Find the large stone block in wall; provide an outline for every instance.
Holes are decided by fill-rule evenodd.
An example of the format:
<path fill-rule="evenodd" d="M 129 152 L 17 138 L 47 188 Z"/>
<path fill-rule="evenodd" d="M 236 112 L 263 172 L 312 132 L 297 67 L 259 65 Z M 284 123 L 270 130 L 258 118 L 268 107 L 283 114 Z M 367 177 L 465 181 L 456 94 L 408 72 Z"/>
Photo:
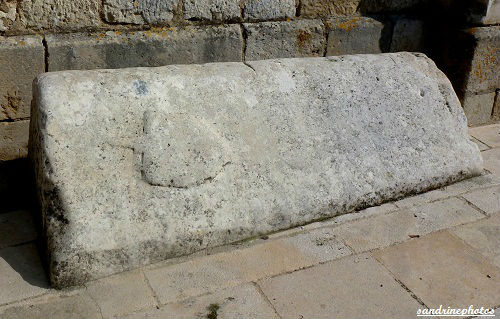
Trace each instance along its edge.
<path fill-rule="evenodd" d="M 32 95 L 32 83 L 34 78 L 40 73 L 44 72 L 44 49 L 41 36 L 19 36 L 17 37 L 0 37 L 0 121 L 17 119 L 28 118 L 30 113 L 30 106 Z M 25 131 L 25 137 L 27 137 L 27 131 Z"/>
<path fill-rule="evenodd" d="M 6 122 L 0 122 L 0 161 L 4 161 L 17 159 L 26 157 L 28 153 L 28 136 L 29 120 L 18 120 L 20 121 Z"/>
<path fill-rule="evenodd" d="M 34 165 L 47 247 L 51 282 L 56 287 L 68 286 L 160 260 L 341 214 L 403 196 L 441 186 L 482 172 L 482 160 L 477 146 L 469 140 L 465 117 L 449 81 L 426 56 L 400 53 L 393 54 L 270 60 L 241 63 L 221 63 L 113 70 L 69 71 L 41 74 L 34 86 L 36 99 L 30 126 L 30 156 Z"/>
<path fill-rule="evenodd" d="M 247 37 L 245 55 L 246 60 L 256 60 L 276 58 L 301 57 L 322 56 L 323 54 L 325 40 L 323 35 L 324 31 L 324 26 L 321 20 L 298 20 L 294 21 L 270 22 L 243 24 Z"/>
<path fill-rule="evenodd" d="M 363 54 L 388 52 L 390 45 L 390 36 L 391 32 L 389 22 L 379 21 L 373 18 L 354 16 L 338 16 L 332 18 L 328 21 L 329 25 L 328 41 L 327 46 L 327 55 Z"/>
<path fill-rule="evenodd" d="M 423 20 L 402 17 L 398 18 L 394 24 L 391 43 L 390 48 L 391 52 L 399 52 L 403 51 L 412 52 L 424 52 L 426 49 L 426 43 L 425 24 Z"/>
<path fill-rule="evenodd" d="M 46 37 L 49 55 L 48 60 L 49 71 L 73 69 L 90 69 L 158 66 L 172 64 L 183 64 L 213 62 L 236 61 L 242 61 L 242 53 L 243 41 L 240 27 L 235 25 L 227 26 L 211 26 L 199 27 L 171 28 L 160 31 L 148 31 L 124 33 L 114 32 L 87 34 L 50 35 Z"/>
<path fill-rule="evenodd" d="M 101 4 L 101 0 L 73 0 L 69 1 L 63 0 L 20 0 L 18 5 L 19 15 L 19 21 L 22 26 L 26 28 L 39 30 L 43 29 L 62 30 L 67 31 L 85 29 L 91 29 L 101 26 L 99 9 Z"/>
<path fill-rule="evenodd" d="M 200 20 L 223 21 L 232 21 L 241 19 L 241 15 L 240 0 L 184 0 L 184 19 L 189 20 Z"/>
<path fill-rule="evenodd" d="M 178 10 L 179 0 L 103 0 L 103 8 L 104 16 L 107 22 L 119 23 L 142 24 L 166 24 L 170 22 L 174 19 L 175 12 Z"/>
<path fill-rule="evenodd" d="M 295 0 L 278 0 L 280 1 L 272 0 L 245 0 L 243 10 L 244 18 L 248 20 L 271 20 L 278 19 L 291 18 L 295 17 L 296 11 L 296 4 Z"/>
<path fill-rule="evenodd" d="M 362 0 L 325 0 L 321 1 L 315 0 L 300 0 L 300 17 L 326 17 L 334 15 L 352 15 L 356 13 L 359 5 Z"/>
<path fill-rule="evenodd" d="M 469 126 L 484 125 L 495 121 L 494 114 L 494 110 L 495 92 L 490 92 L 488 93 L 480 93 L 476 94 L 472 93 L 467 94 L 463 97 L 462 104 L 466 117 L 467 117 Z"/>
<path fill-rule="evenodd" d="M 443 1 L 447 2 L 449 0 L 363 0 L 359 2 L 358 10 L 363 14 L 386 13 L 413 13 L 421 11 L 427 9 L 431 9 L 434 7 L 431 5 L 435 5 Z"/>

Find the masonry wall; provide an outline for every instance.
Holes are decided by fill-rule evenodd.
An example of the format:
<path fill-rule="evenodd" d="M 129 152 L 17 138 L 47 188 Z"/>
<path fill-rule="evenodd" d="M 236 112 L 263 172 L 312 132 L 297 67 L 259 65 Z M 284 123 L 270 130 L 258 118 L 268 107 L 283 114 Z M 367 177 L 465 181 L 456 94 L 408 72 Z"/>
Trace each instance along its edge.
<path fill-rule="evenodd" d="M 41 72 L 76 69 L 115 68 L 177 64 L 253 60 L 286 57 L 300 57 L 400 51 L 419 51 L 428 54 L 450 77 L 463 102 L 470 124 L 475 125 L 499 121 L 500 55 L 500 0 L 479 0 L 452 4 L 448 1 L 406 0 L 152 0 L 0 0 L 0 162 L 26 157 L 31 95 L 31 82 Z"/>

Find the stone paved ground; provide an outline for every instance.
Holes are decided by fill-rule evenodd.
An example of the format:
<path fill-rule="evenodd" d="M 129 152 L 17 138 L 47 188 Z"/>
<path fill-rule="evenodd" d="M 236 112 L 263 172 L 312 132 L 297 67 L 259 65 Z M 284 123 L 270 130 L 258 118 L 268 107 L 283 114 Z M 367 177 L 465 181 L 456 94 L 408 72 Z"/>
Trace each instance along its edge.
<path fill-rule="evenodd" d="M 31 215 L 26 210 L 0 214 L 0 318 L 243 318 L 369 318 L 413 318 L 418 308 L 447 306 L 464 308 L 470 305 L 498 308 L 500 304 L 500 124 L 470 129 L 471 137 L 480 147 L 485 163 L 485 175 L 436 190 L 351 214 L 273 234 L 267 237 L 205 251 L 91 282 L 84 287 L 58 291 L 49 288 L 36 244 L 37 237 Z"/>

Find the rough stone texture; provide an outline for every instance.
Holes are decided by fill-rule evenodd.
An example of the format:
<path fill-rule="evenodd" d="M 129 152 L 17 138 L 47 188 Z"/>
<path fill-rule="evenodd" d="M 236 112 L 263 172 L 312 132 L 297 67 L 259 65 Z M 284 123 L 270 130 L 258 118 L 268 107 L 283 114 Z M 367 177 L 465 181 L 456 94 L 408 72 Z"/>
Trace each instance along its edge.
<path fill-rule="evenodd" d="M 485 24 L 500 24 L 500 1 L 498 0 L 489 0 L 488 3 L 488 7 L 486 15 L 481 21 Z"/>
<path fill-rule="evenodd" d="M 25 118 L 29 117 L 30 109 L 32 81 L 38 74 L 44 72 L 44 48 L 42 44 L 42 38 L 38 36 L 19 36 L 17 37 L 0 37 L 0 120 Z"/>
<path fill-rule="evenodd" d="M 158 66 L 172 64 L 184 64 L 213 62 L 242 61 L 242 36 L 240 28 L 236 25 L 226 26 L 191 27 L 167 29 L 155 32 L 148 31 L 123 34 L 119 32 L 108 32 L 104 34 L 84 34 L 52 35 L 46 37 L 49 55 L 48 62 L 49 71 L 76 69 L 116 68 L 135 67 Z"/>
<path fill-rule="evenodd" d="M 15 21 L 16 20 L 17 8 L 17 1 L 15 0 L 3 0 L 0 4 L 0 32 L 3 32 L 8 30 Z"/>
<path fill-rule="evenodd" d="M 307 59 L 289 59 L 244 63 L 223 63 L 200 65 L 168 66 L 163 68 L 89 71 L 71 71 L 42 74 L 35 83 L 36 105 L 32 111 L 30 152 L 35 169 L 49 254 L 51 281 L 58 288 L 162 259 L 343 213 L 482 173 L 482 161 L 477 147 L 468 137 L 465 116 L 447 78 L 423 55 L 402 53 Z"/>
<path fill-rule="evenodd" d="M 136 0 L 132 1 L 128 0 L 104 0 L 103 7 L 104 16 L 107 22 L 138 24 L 152 24 L 156 25 L 169 23 L 173 20 L 175 12 L 179 3 L 179 0 Z"/>
<path fill-rule="evenodd" d="M 361 0 L 325 0 L 321 1 L 313 0 L 301 0 L 300 13 L 300 17 L 328 17 L 334 15 L 352 15 L 357 12 L 357 8 Z"/>
<path fill-rule="evenodd" d="M 282 318 L 409 318 L 415 316 L 415 311 L 421 306 L 394 279 L 390 273 L 381 265 L 368 255 L 357 255 L 310 268 L 257 282 Z"/>
<path fill-rule="evenodd" d="M 392 38 L 391 45 L 391 52 L 398 52 L 402 51 L 415 52 L 421 52 L 425 51 L 425 42 L 424 25 L 424 21 L 420 20 L 413 19 L 407 18 L 401 18 L 397 19 L 394 25 Z"/>
<path fill-rule="evenodd" d="M 493 113 L 493 109 L 495 96 L 495 92 L 489 92 L 491 93 L 475 94 L 466 94 L 463 99 L 462 104 L 464 111 L 468 121 L 468 126 L 475 126 L 487 123 L 493 122 L 494 120 L 492 117 Z"/>
<path fill-rule="evenodd" d="M 19 15 L 19 21 L 22 26 L 26 28 L 38 30 L 43 29 L 62 30 L 67 31 L 98 27 L 101 23 L 99 14 L 100 0 L 73 0 L 69 1 L 63 0 L 20 0 L 18 5 Z"/>
<path fill-rule="evenodd" d="M 296 11 L 296 4 L 295 0 L 282 0 L 278 1 L 274 0 L 245 0 L 244 8 L 243 13 L 245 19 L 254 20 L 267 20 L 289 18 L 294 18 Z"/>
<path fill-rule="evenodd" d="M 423 238 L 408 241 L 400 245 L 394 246 L 375 252 L 374 256 L 381 262 L 407 287 L 422 300 L 427 307 L 438 308 L 441 304 L 443 309 L 449 308 L 466 308 L 470 305 L 480 305 L 486 308 L 495 307 L 500 299 L 500 290 L 498 286 L 500 279 L 500 269 L 492 265 L 489 260 L 479 254 L 447 231 L 432 234 Z"/>
<path fill-rule="evenodd" d="M 330 30 L 328 36 L 327 51 L 327 55 L 365 54 L 386 52 L 389 51 L 390 41 L 390 32 L 386 26 L 388 23 L 384 23 L 368 17 L 346 16 L 342 17 L 340 16 L 329 19 Z"/>
<path fill-rule="evenodd" d="M 189 20 L 191 19 L 196 20 L 224 21 L 239 20 L 241 16 L 240 0 L 184 0 L 184 19 Z"/>
<path fill-rule="evenodd" d="M 245 58 L 247 61 L 252 60 L 256 60 L 277 58 L 300 57 L 323 56 L 323 51 L 324 41 L 323 32 L 324 28 L 323 23 L 319 20 L 298 20 L 287 22 L 266 22 L 255 24 L 244 24 L 245 31 L 247 36 L 247 44 L 245 52 Z"/>
<path fill-rule="evenodd" d="M 23 121 L 7 122 L 0 122 L 0 161 L 4 161 L 22 158 L 26 157 L 28 152 L 28 136 L 29 120 L 21 120 Z"/>

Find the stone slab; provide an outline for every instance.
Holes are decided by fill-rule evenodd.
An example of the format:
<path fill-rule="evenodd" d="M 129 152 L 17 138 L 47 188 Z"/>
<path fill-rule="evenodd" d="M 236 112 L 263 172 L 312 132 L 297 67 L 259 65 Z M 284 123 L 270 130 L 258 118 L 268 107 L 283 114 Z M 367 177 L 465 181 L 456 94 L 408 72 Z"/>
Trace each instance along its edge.
<path fill-rule="evenodd" d="M 392 38 L 390 48 L 390 52 L 399 52 L 403 51 L 414 52 L 425 52 L 425 46 L 426 48 L 425 40 L 426 36 L 425 31 L 425 22 L 422 20 L 401 17 L 396 20 L 394 24 Z"/>
<path fill-rule="evenodd" d="M 173 20 L 179 4 L 179 0 L 139 0 L 135 1 L 123 0 L 103 0 L 103 15 L 107 22 L 116 23 L 143 24 L 147 24 L 160 25 L 169 23 Z"/>
<path fill-rule="evenodd" d="M 272 0 L 244 0 L 243 14 L 245 19 L 250 20 L 268 20 L 292 18 L 295 17 L 296 9 L 296 0 L 282 0 L 278 1 Z"/>
<path fill-rule="evenodd" d="M 29 242 L 37 238 L 37 234 L 34 225 L 32 216 L 30 212 L 25 210 L 15 211 L 7 213 L 0 214 L 0 249 Z"/>
<path fill-rule="evenodd" d="M 48 284 L 42 264 L 35 244 L 28 244 L 19 246 L 0 249 L 0 288 L 0 304 L 4 304 L 40 295 L 48 292 Z"/>
<path fill-rule="evenodd" d="M 264 280 L 257 282 L 282 318 L 409 318 L 415 316 L 416 310 L 422 306 L 406 291 L 398 284 L 387 270 L 366 253 L 341 259 L 307 269 Z"/>
<path fill-rule="evenodd" d="M 241 19 L 241 15 L 240 0 L 184 0 L 184 11 L 183 15 L 184 19 L 189 20 L 231 21 L 236 21 Z"/>
<path fill-rule="evenodd" d="M 372 18 L 356 16 L 338 16 L 328 20 L 329 26 L 327 49 L 326 55 L 367 54 L 371 54 L 384 52 L 388 52 L 390 47 L 390 33 L 389 22 L 382 22 Z"/>
<path fill-rule="evenodd" d="M 388 246 L 405 241 L 413 237 L 426 235 L 426 234 L 481 219 L 485 216 L 462 200 L 457 198 L 451 198 L 442 201 L 438 201 L 388 214 L 365 219 L 350 223 L 341 225 L 333 229 L 333 232 L 339 240 L 341 240 L 357 253 Z"/>
<path fill-rule="evenodd" d="M 493 124 L 491 125 L 469 128 L 469 133 L 471 135 L 487 145 L 492 148 L 500 148 L 500 124 Z"/>
<path fill-rule="evenodd" d="M 9 120 L 25 118 L 29 118 L 32 94 L 31 91 L 33 81 L 36 76 L 44 71 L 44 49 L 41 36 L 17 36 L 15 37 L 0 37 L 0 74 L 3 74 L 0 78 L 0 120 Z"/>
<path fill-rule="evenodd" d="M 148 67 L 175 64 L 188 64 L 197 63 L 242 61 L 242 54 L 243 40 L 240 27 L 235 25 L 227 26 L 207 26 L 163 29 L 156 31 L 128 32 L 130 33 L 114 32 L 83 34 L 51 35 L 46 36 L 49 56 L 48 61 L 48 71 L 55 71 L 73 69 L 92 69 L 105 68 L 110 69 L 132 67 Z"/>
<path fill-rule="evenodd" d="M 473 204 L 487 214 L 492 215 L 500 212 L 500 186 L 497 186 L 489 188 L 474 191 L 462 195 L 465 199 Z"/>
<path fill-rule="evenodd" d="M 462 226 L 461 226 L 451 231 L 479 252 L 490 259 L 494 265 L 500 268 L 500 214 L 498 213 L 488 218 L 483 219 L 477 222 Z"/>
<path fill-rule="evenodd" d="M 190 298 L 179 302 L 166 304 L 158 309 L 153 309 L 135 313 L 120 317 L 133 319 L 138 318 L 149 318 L 153 319 L 160 318 L 185 319 L 198 318 L 217 318 L 221 319 L 248 318 L 263 318 L 276 319 L 280 318 L 275 312 L 272 307 L 261 294 L 256 286 L 251 283 L 247 283 L 237 287 L 220 290 L 212 294 L 205 295 L 197 298 Z"/>
<path fill-rule="evenodd" d="M 463 98 L 462 105 L 466 116 L 468 121 L 468 125 L 473 126 L 488 124 L 492 122 L 492 116 L 495 96 L 495 92 L 488 92 L 490 93 L 474 94 L 466 94 Z"/>
<path fill-rule="evenodd" d="M 482 173 L 482 162 L 477 146 L 469 140 L 464 114 L 449 82 L 428 57 L 407 53 L 261 61 L 246 63 L 225 63 L 117 70 L 71 71 L 44 74 L 35 81 L 36 104 L 32 113 L 30 150 L 33 161 L 49 250 L 51 281 L 56 287 L 67 286 L 171 257 L 349 212 L 415 192 L 422 191 Z"/>
<path fill-rule="evenodd" d="M 19 120 L 21 121 L 7 122 L 0 122 L 0 161 L 5 161 L 28 157 L 28 152 L 29 120 Z"/>
<path fill-rule="evenodd" d="M 427 307 L 437 308 L 441 305 L 445 308 L 449 307 L 456 308 L 466 308 L 470 305 L 480 305 L 486 308 L 497 306 L 500 299 L 500 269 L 494 266 L 484 257 L 480 255 L 469 246 L 465 245 L 461 240 L 446 231 L 444 231 L 388 248 L 374 253 L 375 258 L 384 264 L 399 280 L 422 300 Z"/>
<path fill-rule="evenodd" d="M 323 49 L 325 41 L 323 33 L 324 29 L 323 23 L 319 20 L 297 20 L 293 21 L 268 22 L 244 24 L 245 33 L 247 38 L 245 52 L 245 61 L 280 58 L 302 57 L 323 56 Z"/>
<path fill-rule="evenodd" d="M 325 0 L 321 1 L 313 0 L 300 0 L 300 17 L 314 17 L 312 18 L 320 17 L 329 17 L 335 15 L 352 15 L 356 13 L 358 5 L 363 1 L 359 0 Z"/>
<path fill-rule="evenodd" d="M 500 151 L 497 147 L 496 149 L 492 149 L 482 152 L 483 159 L 484 161 L 484 166 L 486 170 L 497 176 L 500 176 Z"/>

